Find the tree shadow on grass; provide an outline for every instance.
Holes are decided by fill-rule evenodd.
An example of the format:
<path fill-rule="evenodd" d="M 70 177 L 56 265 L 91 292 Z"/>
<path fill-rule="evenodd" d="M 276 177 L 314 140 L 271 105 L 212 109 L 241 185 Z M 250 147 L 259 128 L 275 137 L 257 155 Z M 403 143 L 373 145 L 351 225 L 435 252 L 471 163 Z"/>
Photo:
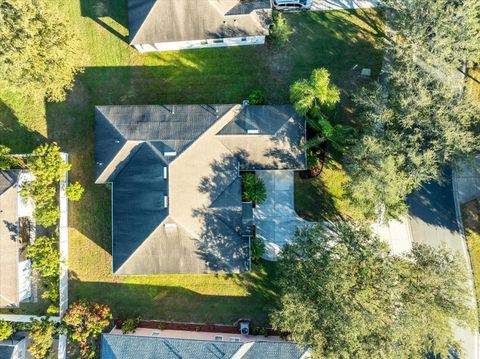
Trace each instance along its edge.
<path fill-rule="evenodd" d="M 41 143 L 46 141 L 45 137 L 35 131 L 30 130 L 29 128 L 21 123 L 10 108 L 0 100 L 0 144 L 4 145 L 12 149 L 12 152 L 17 153 L 28 153 L 30 152 Z"/>
<path fill-rule="evenodd" d="M 238 318 L 249 318 L 259 325 L 265 325 L 269 323 L 268 315 L 275 307 L 277 298 L 276 289 L 274 285 L 275 275 L 275 263 L 264 263 L 264 269 L 253 273 L 235 274 L 223 276 L 226 281 L 220 281 L 218 286 L 219 294 L 212 294 L 206 295 L 178 285 L 172 286 L 162 285 L 162 276 L 134 277 L 135 283 L 107 282 L 81 282 L 72 272 L 69 283 L 70 298 L 71 302 L 83 299 L 95 301 L 101 303 L 107 303 L 111 306 L 114 317 L 133 317 L 141 314 L 142 319 L 165 320 L 214 324 L 233 324 Z M 232 284 L 240 286 L 245 290 L 245 294 L 233 295 L 226 295 L 220 294 L 225 290 L 224 285 L 228 286 Z M 197 287 L 201 287 L 205 274 L 201 276 L 192 276 L 191 282 L 198 278 L 198 283 L 192 283 Z M 222 275 L 210 275 L 217 278 Z M 145 278 L 145 284 L 142 284 L 142 278 Z"/>

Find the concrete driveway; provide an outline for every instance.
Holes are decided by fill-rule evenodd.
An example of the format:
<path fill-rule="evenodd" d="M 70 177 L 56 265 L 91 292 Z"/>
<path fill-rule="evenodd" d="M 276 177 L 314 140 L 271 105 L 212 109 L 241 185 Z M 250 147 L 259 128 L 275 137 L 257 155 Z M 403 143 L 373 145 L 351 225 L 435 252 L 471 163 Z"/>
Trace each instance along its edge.
<path fill-rule="evenodd" d="M 266 250 L 263 258 L 270 260 L 276 260 L 284 244 L 292 238 L 298 226 L 303 226 L 309 223 L 298 216 L 294 209 L 294 172 L 285 170 L 270 170 L 268 171 L 256 171 L 257 175 L 264 180 L 267 190 L 267 199 L 263 204 L 257 205 L 254 209 L 254 223 L 256 227 L 257 238 L 262 239 L 266 245 Z"/>
<path fill-rule="evenodd" d="M 350 9 L 369 8 L 378 7 L 378 0 L 314 0 L 311 10 L 316 11 L 333 10 Z"/>

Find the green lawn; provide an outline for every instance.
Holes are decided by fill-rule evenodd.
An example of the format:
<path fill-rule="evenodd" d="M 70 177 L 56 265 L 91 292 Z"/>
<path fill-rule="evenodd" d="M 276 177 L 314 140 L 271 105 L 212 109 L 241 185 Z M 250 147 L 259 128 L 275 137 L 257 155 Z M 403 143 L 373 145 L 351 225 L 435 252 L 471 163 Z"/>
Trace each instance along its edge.
<path fill-rule="evenodd" d="M 331 71 L 332 81 L 342 89 L 342 116 L 351 113 L 349 95 L 360 86 L 358 72 L 352 71 L 353 66 L 372 68 L 374 76 L 378 75 L 382 57 L 379 35 L 382 28 L 382 14 L 374 10 L 292 14 L 287 17 L 295 30 L 288 47 L 281 49 L 262 47 L 244 47 L 224 49 L 212 49 L 140 55 L 120 38 L 127 34 L 126 0 L 50 0 L 66 14 L 83 40 L 84 72 L 78 76 L 74 88 L 65 102 L 45 104 L 41 96 L 24 96 L 0 91 L 0 142 L 9 146 L 15 151 L 29 151 L 42 141 L 57 141 L 63 149 L 71 154 L 72 170 L 71 179 L 82 183 L 88 192 L 81 202 L 72 205 L 70 211 L 70 300 L 85 298 L 106 302 L 111 305 L 115 316 L 127 316 L 140 314 L 145 318 L 216 322 L 231 322 L 240 317 L 248 317 L 259 323 L 267 323 L 269 310 L 275 305 L 274 279 L 275 265 L 265 264 L 265 270 L 243 275 L 173 275 L 117 277 L 111 275 L 111 224 L 110 192 L 107 186 L 94 185 L 94 106 L 111 104 L 212 103 L 240 103 L 253 89 L 264 89 L 269 103 L 288 103 L 288 89 L 290 84 L 300 77 L 307 77 L 313 68 L 324 66 Z"/>
<path fill-rule="evenodd" d="M 462 218 L 466 233 L 467 244 L 471 262 L 474 279 L 474 283 L 476 291 L 477 308 L 480 308 L 480 204 L 479 200 L 474 200 L 462 205 L 461 208 Z M 480 315 L 479 311 L 478 315 Z"/>

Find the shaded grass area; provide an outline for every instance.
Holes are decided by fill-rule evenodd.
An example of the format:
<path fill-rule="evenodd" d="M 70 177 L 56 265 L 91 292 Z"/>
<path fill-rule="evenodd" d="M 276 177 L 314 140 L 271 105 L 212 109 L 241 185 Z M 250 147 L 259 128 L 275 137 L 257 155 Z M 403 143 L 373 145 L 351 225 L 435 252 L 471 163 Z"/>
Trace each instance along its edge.
<path fill-rule="evenodd" d="M 79 281 L 72 278 L 70 282 L 72 300 L 84 298 L 93 298 L 98 301 L 108 303 L 112 308 L 114 315 L 132 317 L 139 315 L 146 319 L 159 319 L 177 321 L 233 324 L 238 318 L 248 318 L 260 325 L 268 325 L 268 316 L 275 304 L 276 298 L 275 283 L 275 263 L 263 262 L 262 267 L 251 273 L 226 275 L 166 275 L 144 276 L 121 278 L 112 278 L 108 275 L 102 278 L 95 276 L 95 280 L 105 280 L 105 282 L 99 282 Z"/>
<path fill-rule="evenodd" d="M 471 262 L 474 279 L 474 283 L 476 292 L 477 308 L 480 308 L 480 203 L 478 199 L 466 203 L 461 206 L 461 210 L 462 218 L 466 233 L 467 244 Z M 480 312 L 476 311 L 479 316 L 477 319 L 477 326 L 480 322 Z"/>
<path fill-rule="evenodd" d="M 348 180 L 348 178 L 342 166 L 338 161 L 331 157 L 327 157 L 322 173 L 318 177 L 311 179 L 301 179 L 298 173 L 295 176 L 295 185 L 294 189 L 295 209 L 298 215 L 310 221 L 318 221 L 331 220 L 339 217 L 344 218 L 351 218 L 361 220 L 363 216 L 352 205 L 350 201 L 345 195 L 345 190 Z"/>
<path fill-rule="evenodd" d="M 127 30 L 127 0 L 66 0 L 52 1 L 70 20 L 83 42 L 84 67 L 66 101 L 59 103 L 44 103 L 42 97 L 0 91 L 0 141 L 18 152 L 29 151 L 42 141 L 57 141 L 64 151 L 69 151 L 72 165 L 71 180 L 81 182 L 87 191 L 82 201 L 70 205 L 69 256 L 71 301 L 82 298 L 110 303 L 115 316 L 129 316 L 139 314 L 145 319 L 181 320 L 231 323 L 240 317 L 246 317 L 262 324 L 268 323 L 268 312 L 275 306 L 275 264 L 265 263 L 264 269 L 241 275 L 175 275 L 120 277 L 111 275 L 111 224 L 110 187 L 94 185 L 95 146 L 94 141 L 95 122 L 94 107 L 98 105 L 184 103 L 240 103 L 254 89 L 264 89 L 268 103 L 288 103 L 288 87 L 298 78 L 307 77 L 315 67 L 327 67 L 331 72 L 332 81 L 342 90 L 342 112 L 351 114 L 350 97 L 362 84 L 353 66 L 372 68 L 374 75 L 378 75 L 382 57 L 380 41 L 383 14 L 376 10 L 289 14 L 288 21 L 296 31 L 285 48 L 247 47 L 139 54 L 124 41 Z M 322 212 L 321 201 L 306 198 L 299 203 L 308 203 L 310 213 Z M 309 185 L 305 185 L 306 196 Z"/>

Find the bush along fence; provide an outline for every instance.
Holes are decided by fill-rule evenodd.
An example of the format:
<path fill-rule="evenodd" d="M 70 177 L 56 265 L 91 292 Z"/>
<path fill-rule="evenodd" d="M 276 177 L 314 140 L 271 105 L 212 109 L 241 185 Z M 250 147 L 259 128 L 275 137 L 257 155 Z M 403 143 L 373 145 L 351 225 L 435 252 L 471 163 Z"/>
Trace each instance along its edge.
<path fill-rule="evenodd" d="M 39 226 L 42 235 L 31 242 L 26 248 L 25 255 L 31 261 L 33 270 L 37 279 L 43 290 L 41 298 L 49 304 L 48 308 L 45 313 L 46 317 L 37 317 L 29 315 L 4 314 L 0 316 L 1 320 L 12 322 L 14 328 L 18 327 L 28 330 L 32 329 L 29 335 L 34 335 L 34 329 L 38 327 L 58 339 L 58 358 L 65 358 L 67 353 L 67 343 L 66 330 L 50 330 L 45 323 L 37 325 L 37 322 L 46 320 L 53 323 L 61 323 L 62 316 L 67 312 L 68 303 L 68 200 L 80 200 L 84 191 L 80 183 L 68 184 L 68 173 L 70 169 L 68 154 L 60 152 L 60 147 L 55 143 L 41 145 L 30 154 L 26 155 L 11 155 L 9 150 L 0 150 L 0 170 L 21 169 L 29 173 L 30 179 L 21 184 L 20 195 L 34 204 L 32 216 L 34 223 Z M 45 350 L 49 351 L 48 345 L 44 343 L 42 349 L 34 348 L 29 352 L 35 357 L 42 357 Z"/>

